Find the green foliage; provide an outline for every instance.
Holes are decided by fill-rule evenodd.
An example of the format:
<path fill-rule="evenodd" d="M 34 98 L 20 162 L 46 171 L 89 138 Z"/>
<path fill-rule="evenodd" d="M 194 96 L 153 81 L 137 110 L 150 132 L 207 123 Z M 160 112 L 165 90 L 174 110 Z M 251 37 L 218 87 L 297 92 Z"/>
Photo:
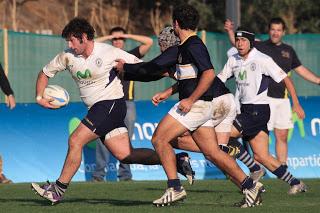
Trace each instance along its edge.
<path fill-rule="evenodd" d="M 320 33 L 320 5 L 318 0 L 271 0 L 267 1 L 263 0 L 241 0 L 241 22 L 243 26 L 248 26 L 257 33 L 266 33 L 268 30 L 268 23 L 271 18 L 276 17 L 280 17 L 284 19 L 286 23 L 288 28 L 287 33 Z"/>

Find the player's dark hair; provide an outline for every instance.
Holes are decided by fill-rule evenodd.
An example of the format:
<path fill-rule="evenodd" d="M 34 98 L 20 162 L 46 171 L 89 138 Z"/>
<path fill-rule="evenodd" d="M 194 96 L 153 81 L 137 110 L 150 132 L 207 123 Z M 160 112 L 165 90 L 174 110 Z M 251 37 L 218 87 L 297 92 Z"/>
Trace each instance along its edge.
<path fill-rule="evenodd" d="M 281 24 L 283 26 L 283 30 L 286 30 L 286 25 L 283 19 L 279 17 L 274 17 L 276 18 L 272 18 L 269 22 L 269 25 L 268 26 L 270 30 L 272 24 Z"/>
<path fill-rule="evenodd" d="M 77 18 L 79 17 L 72 19 L 64 28 L 61 35 L 63 38 L 67 39 L 73 36 L 77 38 L 81 41 L 82 41 L 82 35 L 84 32 L 87 36 L 88 41 L 89 40 L 93 40 L 95 31 L 93 27 L 90 25 L 88 21 L 82 18 Z"/>
<path fill-rule="evenodd" d="M 181 29 L 185 29 L 188 30 L 188 29 L 192 30 L 196 30 L 197 27 L 199 22 L 199 14 L 197 10 L 192 6 L 187 4 L 176 7 L 173 11 L 172 18 L 173 21 L 177 21 Z"/>
<path fill-rule="evenodd" d="M 122 33 L 126 34 L 126 30 L 123 28 L 119 26 L 115 27 L 114 27 L 110 30 L 109 34 L 112 34 L 114 32 L 124 32 Z"/>

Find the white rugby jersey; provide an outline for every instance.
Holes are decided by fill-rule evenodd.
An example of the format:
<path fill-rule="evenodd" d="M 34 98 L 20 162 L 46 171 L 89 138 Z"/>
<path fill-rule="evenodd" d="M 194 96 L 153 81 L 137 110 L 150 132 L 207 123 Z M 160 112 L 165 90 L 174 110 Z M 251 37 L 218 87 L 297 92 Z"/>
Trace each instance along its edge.
<path fill-rule="evenodd" d="M 273 59 L 254 48 L 250 51 L 246 60 L 242 59 L 238 53 L 230 57 L 229 58 L 222 71 L 217 76 L 224 82 L 234 75 L 237 87 L 236 97 L 238 97 L 241 104 L 268 104 L 267 92 L 268 88 L 269 81 L 267 76 L 269 76 L 278 83 L 284 79 L 288 75 L 272 60 Z"/>
<path fill-rule="evenodd" d="M 48 64 L 43 68 L 43 72 L 50 78 L 54 76 L 58 72 L 68 70 L 79 87 L 80 92 L 80 96 L 84 103 L 90 108 L 95 103 L 102 100 L 110 100 L 122 98 L 124 96 L 122 86 L 120 79 L 116 76 L 116 72 L 113 70 L 113 66 L 116 64 L 115 59 L 123 59 L 128 63 L 136 63 L 141 61 L 140 59 L 118 48 L 116 48 L 108 44 L 94 42 L 94 48 L 91 54 L 88 58 L 85 58 L 81 55 L 74 54 L 72 50 L 69 49 L 59 54 Z"/>

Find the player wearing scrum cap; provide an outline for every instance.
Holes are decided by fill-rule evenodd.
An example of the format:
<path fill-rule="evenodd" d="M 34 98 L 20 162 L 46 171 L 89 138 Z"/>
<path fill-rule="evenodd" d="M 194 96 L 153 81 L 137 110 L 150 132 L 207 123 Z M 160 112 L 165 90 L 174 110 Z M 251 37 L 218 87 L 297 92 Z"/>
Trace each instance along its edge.
<path fill-rule="evenodd" d="M 229 78 L 234 77 L 236 81 L 236 95 L 241 105 L 241 114 L 238 114 L 235 120 L 231 135 L 233 137 L 240 137 L 249 142 L 254 154 L 255 160 L 262 164 L 270 171 L 279 178 L 290 184 L 290 189 L 288 193 L 292 194 L 306 191 L 306 186 L 303 182 L 292 176 L 286 167 L 282 166 L 280 162 L 269 153 L 268 146 L 269 141 L 267 124 L 270 117 L 270 109 L 267 94 L 268 90 L 269 76 L 275 81 L 279 82 L 283 81 L 291 95 L 293 103 L 293 109 L 300 118 L 304 118 L 305 114 L 298 100 L 293 83 L 284 71 L 268 56 L 257 50 L 254 46 L 254 33 L 240 28 L 235 33 L 236 43 L 235 43 L 238 53 L 230 57 L 218 77 L 224 82 Z"/>
<path fill-rule="evenodd" d="M 159 56 L 150 62 L 137 64 L 123 64 L 123 60 L 118 63 L 117 68 L 121 71 L 125 68 L 124 76 L 128 77 L 127 73 L 133 73 L 134 67 L 141 74 L 146 75 L 154 70 L 162 72 L 173 66 L 176 68 L 176 76 L 178 83 L 164 91 L 155 95 L 152 100 L 155 105 L 166 99 L 176 91 L 179 92 L 179 97 L 180 101 L 172 108 L 159 124 L 153 136 L 152 142 L 154 146 L 159 154 L 168 178 L 168 187 L 163 196 L 153 202 L 156 205 L 168 205 L 186 197 L 186 193 L 177 177 L 174 167 L 175 163 L 172 157 L 172 147 L 176 147 L 172 142 L 179 136 L 189 131 L 193 139 L 190 142 L 196 143 L 196 148 L 202 152 L 208 159 L 229 174 L 238 185 L 242 187 L 245 195 L 245 203 L 240 207 L 250 207 L 256 205 L 263 187 L 261 183 L 253 183 L 253 180 L 245 175 L 236 162 L 225 153 L 219 149 L 215 132 L 214 127 L 222 123 L 229 111 L 231 106 L 229 103 L 234 102 L 233 97 L 221 81 L 215 76 L 208 52 L 201 40 L 197 37 L 194 31 L 197 24 L 198 14 L 196 10 L 190 5 L 186 5 L 175 8 L 173 15 L 174 31 L 179 37 L 182 42 L 179 46 L 170 47 Z M 230 127 L 231 127 L 234 116 L 231 120 Z"/>

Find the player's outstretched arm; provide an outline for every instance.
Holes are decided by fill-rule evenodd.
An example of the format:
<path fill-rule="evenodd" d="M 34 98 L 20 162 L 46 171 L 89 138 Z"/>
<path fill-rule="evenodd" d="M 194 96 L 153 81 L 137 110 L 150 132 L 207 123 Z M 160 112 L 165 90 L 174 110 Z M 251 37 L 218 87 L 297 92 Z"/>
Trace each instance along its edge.
<path fill-rule="evenodd" d="M 296 92 L 295 88 L 291 79 L 288 76 L 283 79 L 283 80 L 291 96 L 293 105 L 292 106 L 292 110 L 297 113 L 297 114 L 300 119 L 304 119 L 305 117 L 305 113 L 299 102 Z"/>
<path fill-rule="evenodd" d="M 49 77 L 42 71 L 40 71 L 38 75 L 37 81 L 36 84 L 36 100 L 38 104 L 46 108 L 55 109 L 60 107 L 50 104 L 50 101 L 54 100 L 52 99 L 48 99 L 44 97 L 43 98 L 44 91 L 47 85 L 48 85 L 48 81 Z"/>
<path fill-rule="evenodd" d="M 301 65 L 296 68 L 295 69 L 295 70 L 297 73 L 298 74 L 306 80 L 315 84 L 316 84 L 320 85 L 320 77 L 318 76 L 310 70 L 302 65 Z"/>

